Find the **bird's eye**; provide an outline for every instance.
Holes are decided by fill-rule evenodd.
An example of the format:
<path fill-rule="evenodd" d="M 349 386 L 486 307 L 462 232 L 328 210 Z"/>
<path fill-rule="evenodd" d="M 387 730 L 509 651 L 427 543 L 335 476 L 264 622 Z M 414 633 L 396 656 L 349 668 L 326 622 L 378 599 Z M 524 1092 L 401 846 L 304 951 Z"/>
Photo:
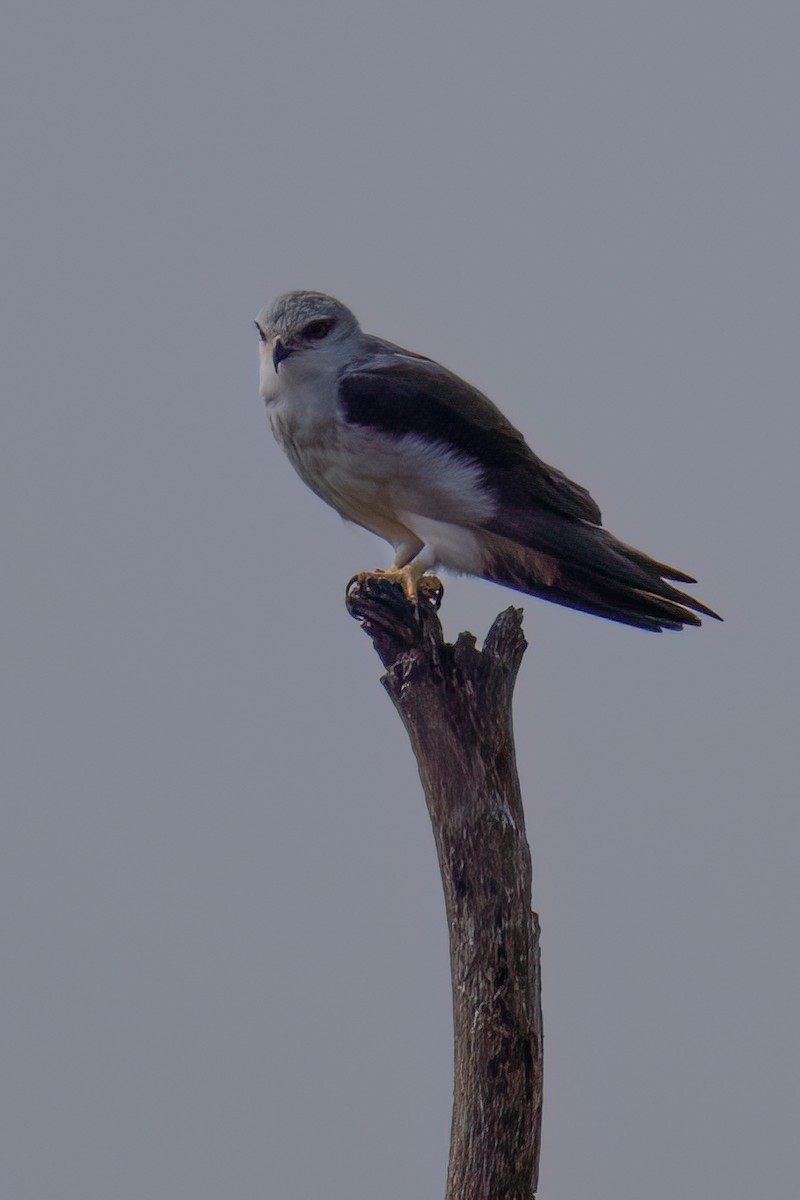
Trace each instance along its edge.
<path fill-rule="evenodd" d="M 331 319 L 318 319 L 305 326 L 303 330 L 303 336 L 310 339 L 319 340 L 323 338 L 328 334 L 334 323 Z"/>
<path fill-rule="evenodd" d="M 258 322 L 259 321 L 253 321 L 258 331 L 260 339 L 264 343 L 267 339 L 266 334 Z"/>

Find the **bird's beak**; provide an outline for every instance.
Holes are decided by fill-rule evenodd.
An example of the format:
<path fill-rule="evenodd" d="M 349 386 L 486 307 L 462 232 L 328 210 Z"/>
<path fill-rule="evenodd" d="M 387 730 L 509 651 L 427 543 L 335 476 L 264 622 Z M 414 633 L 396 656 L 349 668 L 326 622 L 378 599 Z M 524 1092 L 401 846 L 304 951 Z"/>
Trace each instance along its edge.
<path fill-rule="evenodd" d="M 285 345 L 281 340 L 276 338 L 273 344 L 273 348 L 272 359 L 275 371 L 277 373 L 280 362 L 291 355 L 294 349 Z"/>

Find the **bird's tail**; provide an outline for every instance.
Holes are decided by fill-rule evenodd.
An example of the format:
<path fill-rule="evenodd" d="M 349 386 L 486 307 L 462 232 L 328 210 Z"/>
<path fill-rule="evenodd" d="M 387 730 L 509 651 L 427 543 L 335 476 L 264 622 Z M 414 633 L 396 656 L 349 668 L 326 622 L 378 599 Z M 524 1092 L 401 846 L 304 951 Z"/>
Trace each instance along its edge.
<path fill-rule="evenodd" d="M 667 579 L 692 584 L 695 579 L 617 540 L 600 526 L 539 513 L 524 543 L 517 539 L 521 530 L 517 525 L 512 538 L 507 535 L 508 523 L 504 521 L 504 533 L 492 533 L 488 541 L 483 577 L 540 598 L 612 620 L 652 631 L 678 630 L 688 625 L 700 626 L 699 613 L 721 621 L 719 615 L 695 598 L 673 586 Z"/>

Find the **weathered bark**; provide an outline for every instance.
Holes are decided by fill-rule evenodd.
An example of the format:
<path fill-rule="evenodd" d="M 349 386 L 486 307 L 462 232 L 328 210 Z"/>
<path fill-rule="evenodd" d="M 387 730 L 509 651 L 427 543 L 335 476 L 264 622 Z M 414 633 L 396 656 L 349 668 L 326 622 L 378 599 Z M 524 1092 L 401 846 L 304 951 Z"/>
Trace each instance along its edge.
<path fill-rule="evenodd" d="M 542 1036 L 538 918 L 531 910 L 531 863 L 515 761 L 511 714 L 513 684 L 526 646 L 519 609 L 509 608 L 497 617 L 479 653 L 473 635 L 462 632 L 454 645 L 445 643 L 437 614 L 442 586 L 426 588 L 418 609 L 407 601 L 398 585 L 374 576 L 358 576 L 348 587 L 347 607 L 368 632 L 387 671 L 383 683 L 405 725 L 415 753 L 433 827 L 442 876 L 450 940 L 455 1048 L 454 1100 L 446 1200 L 531 1200 L 537 1184 L 542 1102 Z"/>

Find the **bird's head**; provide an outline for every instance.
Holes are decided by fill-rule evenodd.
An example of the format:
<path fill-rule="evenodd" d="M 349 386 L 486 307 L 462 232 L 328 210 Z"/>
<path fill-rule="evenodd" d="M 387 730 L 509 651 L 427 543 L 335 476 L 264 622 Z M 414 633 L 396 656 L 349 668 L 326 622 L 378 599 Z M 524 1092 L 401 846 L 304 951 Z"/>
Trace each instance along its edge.
<path fill-rule="evenodd" d="M 267 401 L 276 393 L 277 375 L 288 370 L 297 376 L 324 371 L 338 364 L 342 357 L 341 345 L 360 328 L 354 314 L 343 304 L 331 296 L 311 291 L 294 291 L 282 295 L 262 310 L 255 322 L 260 340 L 261 364 L 261 394 Z"/>

